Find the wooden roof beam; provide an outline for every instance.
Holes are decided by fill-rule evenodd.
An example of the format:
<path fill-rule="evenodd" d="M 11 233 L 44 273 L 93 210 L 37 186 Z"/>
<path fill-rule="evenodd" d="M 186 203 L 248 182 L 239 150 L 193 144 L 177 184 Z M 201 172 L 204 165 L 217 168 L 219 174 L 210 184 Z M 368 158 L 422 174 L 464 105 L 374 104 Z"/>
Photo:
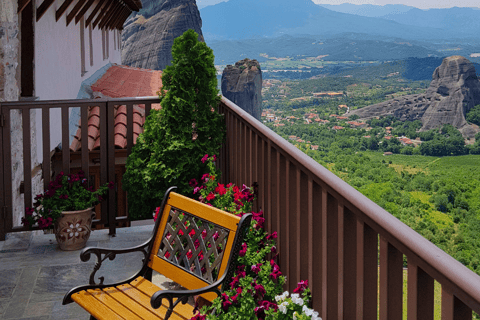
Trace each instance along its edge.
<path fill-rule="evenodd" d="M 70 13 L 68 13 L 66 23 L 67 27 L 69 24 L 73 19 L 78 12 L 83 6 L 85 3 L 85 1 L 79 0 Z"/>
<path fill-rule="evenodd" d="M 18 7 L 17 12 L 18 14 L 22 12 L 25 7 L 32 1 L 30 0 L 18 0 Z"/>
<path fill-rule="evenodd" d="M 36 21 L 38 22 L 40 19 L 54 2 L 56 0 L 44 0 L 42 4 L 37 8 L 36 15 Z"/>
<path fill-rule="evenodd" d="M 124 1 L 131 10 L 132 11 L 139 11 L 142 7 L 141 1 L 125 0 Z"/>
<path fill-rule="evenodd" d="M 129 13 L 131 12 L 128 7 L 125 6 L 122 10 L 110 24 L 110 29 L 114 29 L 118 27 L 117 26 L 119 22 L 122 18 L 127 12 Z"/>
<path fill-rule="evenodd" d="M 86 24 L 84 25 L 88 26 L 94 18 L 95 16 L 98 12 L 107 2 L 108 1 L 102 0 L 104 1 L 100 0 L 96 7 L 95 8 L 89 16 L 86 21 Z"/>
<path fill-rule="evenodd" d="M 93 23 L 92 27 L 95 28 L 100 21 L 106 13 L 110 8 L 114 2 L 112 1 L 114 0 L 106 0 L 108 1 L 102 9 L 101 11 Z"/>
<path fill-rule="evenodd" d="M 65 12 L 70 5 L 73 1 L 74 0 L 65 0 L 64 2 L 56 12 L 56 19 L 57 23 L 58 21 Z"/>
<path fill-rule="evenodd" d="M 124 7 L 124 6 L 125 5 L 119 4 L 115 10 L 105 22 L 100 28 L 107 27 L 109 30 L 109 27 L 112 21 L 115 20 L 120 13 Z"/>
<path fill-rule="evenodd" d="M 127 8 L 129 10 L 124 11 L 119 17 L 118 19 L 113 26 L 113 29 L 117 29 L 121 30 L 123 24 L 130 14 L 132 12 Z"/>
<path fill-rule="evenodd" d="M 119 2 L 114 1 L 113 5 L 110 8 L 105 14 L 98 25 L 100 29 L 104 29 L 103 28 L 108 20 L 112 17 L 114 13 L 118 10 L 121 5 Z"/>
<path fill-rule="evenodd" d="M 82 18 L 85 14 L 87 10 L 91 7 L 95 0 L 89 0 L 75 17 L 75 24 L 77 24 Z"/>

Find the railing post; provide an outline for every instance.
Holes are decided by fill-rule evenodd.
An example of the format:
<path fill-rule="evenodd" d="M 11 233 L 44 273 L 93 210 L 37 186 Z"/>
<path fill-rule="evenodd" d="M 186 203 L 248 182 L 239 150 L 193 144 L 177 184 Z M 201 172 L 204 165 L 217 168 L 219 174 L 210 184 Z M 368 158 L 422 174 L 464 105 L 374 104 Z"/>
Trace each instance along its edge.
<path fill-rule="evenodd" d="M 114 139 L 115 131 L 114 125 L 115 121 L 114 122 L 115 112 L 114 114 L 115 102 L 107 102 L 106 107 L 107 123 L 107 162 L 108 174 L 107 172 L 108 181 L 115 181 L 115 143 Z M 116 232 L 116 218 L 115 193 L 112 189 L 108 194 L 108 215 L 109 235 L 115 236 Z"/>

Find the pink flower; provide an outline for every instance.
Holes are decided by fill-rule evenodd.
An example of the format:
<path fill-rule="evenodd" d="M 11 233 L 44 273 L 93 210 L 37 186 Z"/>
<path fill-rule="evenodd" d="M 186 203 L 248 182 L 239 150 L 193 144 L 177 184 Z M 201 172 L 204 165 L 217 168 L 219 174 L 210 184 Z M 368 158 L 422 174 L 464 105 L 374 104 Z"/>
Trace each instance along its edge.
<path fill-rule="evenodd" d="M 189 186 L 195 188 L 198 184 L 197 180 L 195 179 L 191 179 L 189 182 Z"/>
<path fill-rule="evenodd" d="M 243 257 L 244 256 L 245 256 L 247 251 L 247 247 L 246 243 L 244 243 L 242 244 L 242 248 L 239 252 L 239 256 Z"/>
<path fill-rule="evenodd" d="M 251 270 L 257 274 L 261 271 L 261 268 L 260 268 L 262 264 L 263 263 L 260 263 L 256 265 L 252 265 Z"/>
<path fill-rule="evenodd" d="M 300 294 L 304 292 L 308 287 L 308 280 L 304 280 L 299 282 L 296 289 L 294 289 L 293 293 L 298 293 Z"/>
<path fill-rule="evenodd" d="M 156 221 L 158 217 L 160 211 L 160 207 L 157 207 L 155 210 L 154 217 L 154 221 Z"/>
<path fill-rule="evenodd" d="M 207 154 L 203 156 L 201 160 L 203 164 L 204 163 L 208 160 L 208 154 Z"/>
<path fill-rule="evenodd" d="M 274 239 L 278 238 L 277 237 L 277 233 L 275 230 L 274 232 L 266 237 L 267 240 Z"/>
<path fill-rule="evenodd" d="M 213 155 L 213 161 L 216 161 L 217 158 L 216 155 Z"/>
<path fill-rule="evenodd" d="M 114 187 L 114 182 L 112 181 L 111 180 L 108 184 L 108 188 L 111 189 L 115 188 Z"/>
<path fill-rule="evenodd" d="M 59 198 L 62 199 L 68 199 L 68 195 L 60 195 Z"/>
<path fill-rule="evenodd" d="M 27 207 L 26 210 L 26 214 L 27 216 L 31 216 L 33 214 L 34 210 L 35 209 L 31 208 Z"/>
<path fill-rule="evenodd" d="M 206 182 L 209 177 L 209 173 L 205 173 L 202 177 L 201 179 Z"/>

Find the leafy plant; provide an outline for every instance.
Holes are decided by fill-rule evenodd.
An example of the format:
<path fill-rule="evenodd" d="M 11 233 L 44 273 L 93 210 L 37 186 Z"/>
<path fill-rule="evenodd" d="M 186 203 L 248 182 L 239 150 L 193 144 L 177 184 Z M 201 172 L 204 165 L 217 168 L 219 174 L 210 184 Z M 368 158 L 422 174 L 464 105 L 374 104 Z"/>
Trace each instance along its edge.
<path fill-rule="evenodd" d="M 194 180 L 189 181 L 194 194 L 200 201 L 240 216 L 251 211 L 253 216 L 252 223 L 240 250 L 237 262 L 237 270 L 230 283 L 230 289 L 222 293 L 220 297 L 214 300 L 211 306 L 204 307 L 201 312 L 194 316 L 191 320 L 214 319 L 248 320 L 253 319 L 291 319 L 297 311 L 298 319 L 316 319 L 317 313 L 307 307 L 310 297 L 307 281 L 299 283 L 299 288 L 295 289 L 295 294 L 303 294 L 302 305 L 290 306 L 287 313 L 278 304 L 276 298 L 282 291 L 282 287 L 287 280 L 282 274 L 278 265 L 275 261 L 277 252 L 275 242 L 278 233 L 268 234 L 264 229 L 264 223 L 263 212 L 252 212 L 252 207 L 255 196 L 255 186 L 250 188 L 245 185 L 240 188 L 231 183 L 226 185 L 218 183 L 218 172 L 213 163 L 215 157 L 209 157 L 205 155 L 202 161 L 206 162 L 209 169 L 202 177 L 201 184 Z M 269 255 L 275 255 L 270 260 Z M 297 297 L 293 295 L 291 299 Z"/>
<path fill-rule="evenodd" d="M 108 183 L 96 190 L 92 187 L 88 187 L 88 181 L 84 176 L 84 172 L 82 170 L 77 174 L 66 175 L 61 171 L 53 181 L 52 180 L 44 194 L 40 194 L 35 197 L 34 208 L 26 208 L 26 213 L 24 218 L 22 218 L 22 223 L 26 226 L 32 226 L 36 224 L 42 229 L 51 229 L 56 220 L 60 217 L 63 211 L 74 211 L 87 209 L 100 203 L 107 194 L 108 188 L 112 189 L 115 186 L 113 182 Z"/>
<path fill-rule="evenodd" d="M 186 194 L 191 190 L 187 182 L 193 178 L 200 179 L 201 175 L 206 169 L 206 165 L 199 161 L 205 153 L 215 154 L 223 142 L 225 129 L 223 118 L 217 111 L 220 98 L 218 94 L 216 74 L 213 52 L 205 43 L 198 41 L 198 35 L 192 30 L 188 30 L 174 41 L 172 49 L 173 61 L 164 71 L 162 77 L 163 86 L 160 92 L 162 110 L 153 110 L 145 122 L 144 133 L 139 136 L 126 164 L 126 172 L 123 177 L 123 186 L 128 193 L 129 213 L 131 219 L 146 218 L 161 201 L 163 195 L 167 188 L 174 185 L 178 186 L 177 193 Z"/>

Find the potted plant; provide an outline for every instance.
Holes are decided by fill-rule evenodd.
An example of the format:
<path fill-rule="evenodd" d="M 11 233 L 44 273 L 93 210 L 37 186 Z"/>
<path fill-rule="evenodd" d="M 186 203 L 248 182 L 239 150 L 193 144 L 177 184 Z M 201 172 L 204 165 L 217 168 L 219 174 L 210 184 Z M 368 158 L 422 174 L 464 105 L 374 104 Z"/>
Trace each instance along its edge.
<path fill-rule="evenodd" d="M 30 227 L 36 225 L 45 231 L 53 230 L 60 249 L 65 250 L 77 250 L 83 248 L 88 240 L 91 232 L 91 224 L 94 216 L 93 207 L 102 201 L 106 195 L 109 188 L 113 188 L 113 182 L 108 183 L 96 190 L 88 186 L 88 182 L 82 170 L 77 174 L 66 175 L 61 171 L 50 184 L 45 192 L 36 196 L 33 208 L 26 208 L 25 216 L 22 220 L 22 224 Z"/>

